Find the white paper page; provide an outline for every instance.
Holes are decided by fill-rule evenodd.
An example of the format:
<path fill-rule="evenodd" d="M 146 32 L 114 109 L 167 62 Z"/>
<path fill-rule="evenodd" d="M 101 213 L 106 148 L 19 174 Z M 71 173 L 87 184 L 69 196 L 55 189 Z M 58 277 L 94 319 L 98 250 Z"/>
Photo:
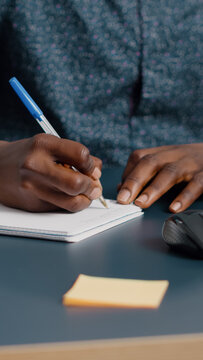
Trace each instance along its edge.
<path fill-rule="evenodd" d="M 44 213 L 31 213 L 16 209 L 10 208 L 0 205 L 0 234 L 4 234 L 48 239 L 68 241 L 74 242 L 79 241 L 127 221 L 142 214 L 142 212 L 140 208 L 132 204 L 128 205 L 121 205 L 113 200 L 107 200 L 109 208 L 107 209 L 103 207 L 99 200 L 94 200 L 88 209 L 86 209 L 77 213 L 69 213 L 65 211 Z"/>

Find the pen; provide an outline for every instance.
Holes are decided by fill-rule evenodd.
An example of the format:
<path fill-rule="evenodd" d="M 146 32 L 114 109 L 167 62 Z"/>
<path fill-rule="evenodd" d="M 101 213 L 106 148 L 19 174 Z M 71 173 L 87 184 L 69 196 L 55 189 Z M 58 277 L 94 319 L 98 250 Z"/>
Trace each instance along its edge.
<path fill-rule="evenodd" d="M 20 83 L 15 77 L 12 77 L 9 81 L 10 84 L 14 90 L 28 110 L 38 123 L 44 131 L 45 133 L 49 134 L 54 135 L 60 138 L 58 134 L 54 129 L 46 118 L 41 110 L 34 101 L 24 88 Z M 99 198 L 100 202 L 102 203 L 104 207 L 108 208 L 107 204 L 102 194 Z M 76 171 L 78 170 L 73 167 L 71 168 Z"/>

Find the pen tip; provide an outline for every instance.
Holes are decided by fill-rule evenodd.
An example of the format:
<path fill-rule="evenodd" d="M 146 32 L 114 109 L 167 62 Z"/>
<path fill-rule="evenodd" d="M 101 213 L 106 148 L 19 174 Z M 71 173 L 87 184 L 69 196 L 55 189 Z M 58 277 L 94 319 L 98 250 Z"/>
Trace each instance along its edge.
<path fill-rule="evenodd" d="M 99 201 L 100 199 L 100 201 L 103 205 L 104 207 L 108 209 L 108 206 L 106 200 L 102 197 L 104 196 L 100 196 Z"/>

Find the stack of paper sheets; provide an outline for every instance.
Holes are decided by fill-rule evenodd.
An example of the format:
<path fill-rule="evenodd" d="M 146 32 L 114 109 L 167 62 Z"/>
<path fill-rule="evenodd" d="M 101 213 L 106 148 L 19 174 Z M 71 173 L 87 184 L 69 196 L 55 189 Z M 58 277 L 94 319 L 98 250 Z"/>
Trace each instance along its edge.
<path fill-rule="evenodd" d="M 109 207 L 108 209 L 103 207 L 99 200 L 94 200 L 90 207 L 77 213 L 70 213 L 66 211 L 43 213 L 32 213 L 7 207 L 0 205 L 0 234 L 39 238 L 44 239 L 60 240 L 64 241 L 77 242 L 84 239 L 113 227 L 132 219 L 136 218 L 142 214 L 142 210 L 133 204 L 127 205 L 121 205 L 112 200 L 106 200 Z"/>

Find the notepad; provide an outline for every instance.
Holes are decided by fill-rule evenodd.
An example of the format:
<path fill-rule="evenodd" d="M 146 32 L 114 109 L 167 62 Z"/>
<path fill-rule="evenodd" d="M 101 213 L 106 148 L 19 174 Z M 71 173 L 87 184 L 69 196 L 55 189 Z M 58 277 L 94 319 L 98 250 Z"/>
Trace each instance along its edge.
<path fill-rule="evenodd" d="M 135 218 L 142 214 L 142 210 L 133 204 L 127 205 L 122 205 L 113 200 L 107 200 L 109 208 L 107 209 L 103 207 L 99 200 L 94 200 L 90 206 L 90 207 L 77 213 L 70 213 L 66 211 L 43 213 L 32 213 L 7 207 L 0 205 L 0 234 L 38 238 L 44 239 L 57 240 L 72 242 L 77 242 L 104 231 L 125 222 Z"/>
<path fill-rule="evenodd" d="M 117 307 L 149 308 L 158 308 L 165 294 L 169 284 L 168 280 L 147 280 L 121 279 L 97 277 L 80 274 L 73 286 L 63 297 L 63 304 L 69 306 L 76 306 Z"/>

